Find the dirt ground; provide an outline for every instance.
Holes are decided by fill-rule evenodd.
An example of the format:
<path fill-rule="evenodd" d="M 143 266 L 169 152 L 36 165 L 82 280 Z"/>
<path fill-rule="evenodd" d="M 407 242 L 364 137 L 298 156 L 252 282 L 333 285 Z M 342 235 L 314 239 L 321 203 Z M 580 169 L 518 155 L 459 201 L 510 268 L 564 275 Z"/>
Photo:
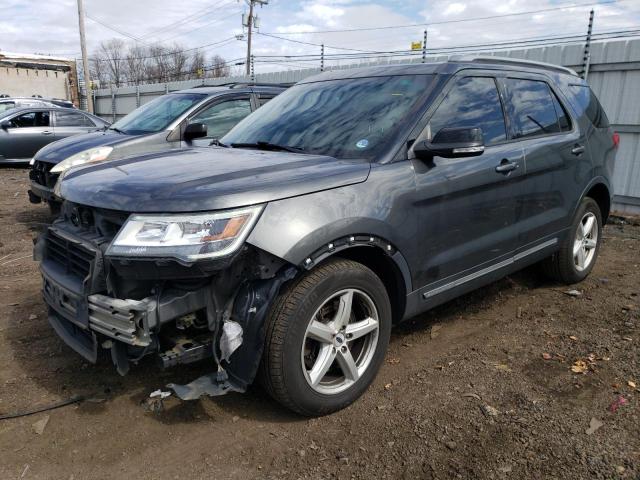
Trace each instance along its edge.
<path fill-rule="evenodd" d="M 149 393 L 172 381 L 187 382 L 207 371 L 209 364 L 160 372 L 151 359 L 135 367 L 127 377 L 120 377 L 108 363 L 92 366 L 62 343 L 47 323 L 37 266 L 31 259 L 32 239 L 50 220 L 46 207 L 27 202 L 27 170 L 0 169 L 0 415 L 85 395 L 94 399 L 41 414 L 0 421 L 0 479 L 206 478 L 211 479 L 290 478 L 445 479 L 640 478 L 640 407 L 640 327 L 640 225 L 618 223 L 607 226 L 600 258 L 592 276 L 576 287 L 580 296 L 567 295 L 569 288 L 543 280 L 534 267 L 413 319 L 394 331 L 384 367 L 367 393 L 351 407 L 325 418 L 303 419 L 284 410 L 257 387 L 245 394 L 188 402 L 169 397 L 160 413 L 148 412 L 143 404 Z"/>

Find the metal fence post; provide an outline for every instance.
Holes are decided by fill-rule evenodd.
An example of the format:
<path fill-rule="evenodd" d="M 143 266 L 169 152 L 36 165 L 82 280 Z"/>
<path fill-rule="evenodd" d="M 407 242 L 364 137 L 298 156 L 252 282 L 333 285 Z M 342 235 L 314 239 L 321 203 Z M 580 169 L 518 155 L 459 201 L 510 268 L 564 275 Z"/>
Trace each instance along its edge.
<path fill-rule="evenodd" d="M 581 77 L 585 80 L 587 79 L 590 63 L 590 47 L 592 32 L 594 17 L 594 12 L 593 8 L 590 12 L 590 14 L 587 35 L 584 50 Z"/>
<path fill-rule="evenodd" d="M 323 72 L 324 70 L 324 50 L 325 52 L 324 44 L 322 44 L 321 47 L 321 56 L 320 71 Z"/>
<path fill-rule="evenodd" d="M 115 91 L 112 87 L 111 92 L 111 103 L 112 119 L 112 123 L 116 121 L 116 96 Z"/>
<path fill-rule="evenodd" d="M 427 38 L 427 31 L 425 28 L 424 33 L 424 35 L 422 49 L 422 63 L 424 63 L 426 62 L 426 58 Z"/>

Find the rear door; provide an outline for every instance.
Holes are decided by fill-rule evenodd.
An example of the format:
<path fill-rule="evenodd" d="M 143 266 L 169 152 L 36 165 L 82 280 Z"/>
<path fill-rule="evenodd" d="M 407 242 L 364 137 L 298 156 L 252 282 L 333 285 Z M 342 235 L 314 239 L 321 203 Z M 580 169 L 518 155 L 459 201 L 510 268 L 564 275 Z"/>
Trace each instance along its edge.
<path fill-rule="evenodd" d="M 484 271 L 489 271 L 517 247 L 517 232 L 514 228 L 515 212 L 513 200 L 516 182 L 522 171 L 523 153 L 522 146 L 508 142 L 506 122 L 499 90 L 493 74 L 474 74 L 451 80 L 444 98 L 434 111 L 422 136 L 431 139 L 441 129 L 447 127 L 479 127 L 483 131 L 485 150 L 481 156 L 453 159 L 436 157 L 430 162 L 413 160 L 417 186 L 416 212 L 421 220 L 422 228 L 418 249 L 421 253 L 418 286 L 431 285 L 434 291 L 458 278 Z"/>
<path fill-rule="evenodd" d="M 508 107 L 507 111 L 510 121 L 512 139 L 524 149 L 525 157 L 523 174 L 518 181 L 519 186 L 515 191 L 516 220 L 521 248 L 528 248 L 541 242 L 558 240 L 558 233 L 569 224 L 576 198 L 580 196 L 584 178 L 590 174 L 590 160 L 586 140 L 565 105 L 565 100 L 544 76 L 538 76 L 510 74 L 503 82 Z"/>
<path fill-rule="evenodd" d="M 206 137 L 194 140 L 192 143 L 197 146 L 208 146 L 212 140 L 219 139 L 227 133 L 238 123 L 252 112 L 250 94 L 230 97 L 225 97 L 218 99 L 202 108 L 196 112 L 188 119 L 188 123 L 201 123 L 207 125 L 207 133 Z"/>
<path fill-rule="evenodd" d="M 51 124 L 51 112 L 48 110 L 40 110 L 39 109 L 19 113 L 8 119 L 9 125 L 7 129 L 3 129 L 0 133 L 0 155 L 6 159 L 30 159 L 39 149 L 55 140 L 54 133 L 54 129 Z"/>
<path fill-rule="evenodd" d="M 92 120 L 86 115 L 77 111 L 54 110 L 55 132 L 55 136 L 56 140 L 68 137 L 74 135 L 96 131 L 98 128 Z"/>

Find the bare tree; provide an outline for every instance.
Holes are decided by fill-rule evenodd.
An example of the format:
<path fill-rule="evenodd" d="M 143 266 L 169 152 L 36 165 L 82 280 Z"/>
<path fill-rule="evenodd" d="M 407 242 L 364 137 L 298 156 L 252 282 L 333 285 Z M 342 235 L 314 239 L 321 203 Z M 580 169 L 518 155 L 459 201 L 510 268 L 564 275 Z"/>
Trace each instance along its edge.
<path fill-rule="evenodd" d="M 210 77 L 219 77 L 230 76 L 230 67 L 222 57 L 218 55 L 212 56 L 210 65 L 206 65 L 206 57 L 199 49 L 186 49 L 177 43 L 169 47 L 159 44 L 144 46 L 137 44 L 127 44 L 118 38 L 101 43 L 91 58 L 91 64 L 92 78 L 96 79 L 104 87 L 111 85 L 118 87 L 126 84 L 133 85 Z"/>
<path fill-rule="evenodd" d="M 199 50 L 195 50 L 192 54 L 189 66 L 189 78 L 192 79 L 204 78 L 206 76 L 205 63 L 206 59 L 204 54 Z"/>
<path fill-rule="evenodd" d="M 211 76 L 215 78 L 224 77 L 229 76 L 230 69 L 225 60 L 221 56 L 216 54 L 212 57 Z"/>
<path fill-rule="evenodd" d="M 106 65 L 106 69 L 109 75 L 111 83 L 118 87 L 124 83 L 125 79 L 126 60 L 125 59 L 126 52 L 125 51 L 125 42 L 119 39 L 113 39 L 101 43 L 98 49 L 98 56 L 102 58 L 103 63 Z"/>
<path fill-rule="evenodd" d="M 146 48 L 136 45 L 130 45 L 126 57 L 126 76 L 129 84 L 138 85 L 145 82 L 146 78 L 148 77 L 147 68 L 148 53 Z"/>

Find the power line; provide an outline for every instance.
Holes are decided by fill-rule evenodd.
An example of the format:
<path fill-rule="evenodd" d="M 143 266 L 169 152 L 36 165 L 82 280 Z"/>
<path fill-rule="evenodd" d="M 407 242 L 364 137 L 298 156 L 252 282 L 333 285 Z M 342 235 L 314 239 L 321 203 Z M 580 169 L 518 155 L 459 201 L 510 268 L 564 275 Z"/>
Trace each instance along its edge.
<path fill-rule="evenodd" d="M 468 48 L 472 49 L 479 48 L 486 50 L 487 47 L 519 48 L 519 46 L 526 46 L 532 43 L 543 45 L 561 40 L 572 39 L 583 40 L 585 35 L 581 33 L 577 33 L 573 35 L 534 37 L 527 37 L 504 42 L 499 42 L 479 44 L 479 43 L 450 46 L 428 49 L 428 53 L 435 53 Z M 595 37 L 601 37 L 606 35 L 621 34 L 635 34 L 640 33 L 640 26 L 633 26 L 628 29 L 603 32 L 592 35 Z M 317 54 L 283 55 L 264 55 L 256 56 L 256 58 L 292 58 L 311 57 L 318 58 L 321 56 Z M 390 51 L 369 51 L 365 53 L 378 54 L 385 54 L 406 53 L 411 51 L 403 50 L 394 50 Z M 342 57 L 351 56 L 357 56 L 357 54 L 350 54 L 325 54 L 324 58 L 330 58 L 337 55 Z"/>
<path fill-rule="evenodd" d="M 142 44 L 149 45 L 143 41 L 139 38 L 122 30 L 115 27 L 109 25 L 101 20 L 94 17 L 90 15 L 85 13 L 86 17 L 108 29 L 120 34 L 121 35 L 129 38 L 137 42 L 144 43 Z"/>
<path fill-rule="evenodd" d="M 374 27 L 366 27 L 346 29 L 282 32 L 265 32 L 262 34 L 293 35 L 308 34 L 341 33 L 383 30 L 404 28 L 427 27 L 437 25 L 459 23 L 495 19 L 534 14 L 568 9 L 571 8 L 578 8 L 607 5 L 630 0 L 603 0 L 603 1 L 580 4 L 570 4 L 549 8 L 520 12 L 479 17 L 471 17 L 463 19 L 400 25 L 393 25 Z"/>
<path fill-rule="evenodd" d="M 237 10 L 228 15 L 214 20 L 201 25 L 193 29 L 170 36 L 159 40 L 159 42 L 165 42 L 174 38 L 182 36 L 188 34 L 206 27 L 211 25 L 219 23 L 240 13 L 243 10 Z"/>
<path fill-rule="evenodd" d="M 491 50 L 510 50 L 520 48 L 518 45 L 523 42 L 512 42 L 512 44 L 504 44 L 501 46 L 495 46 L 495 44 L 479 44 L 467 47 L 463 46 L 449 47 L 444 47 L 440 49 L 430 49 L 428 54 L 449 54 L 474 53 Z M 362 55 L 346 53 L 325 55 L 325 60 L 351 60 L 374 59 L 400 57 L 419 57 L 422 52 L 412 51 L 387 51 L 374 54 L 364 54 Z M 280 56 L 256 56 L 257 61 L 261 63 L 271 63 L 282 62 L 286 63 L 297 62 L 318 62 L 320 55 L 310 54 L 308 55 Z M 557 38 L 552 38 L 545 40 L 541 40 L 532 45 L 524 45 L 530 48 L 555 45 L 564 45 L 580 43 L 584 41 L 584 35 L 577 35 L 569 37 L 563 41 Z M 635 30 L 625 30 L 603 34 L 598 34 L 599 38 L 595 40 L 604 40 L 640 36 L 640 29 Z M 264 58 L 268 60 L 261 60 Z"/>
<path fill-rule="evenodd" d="M 152 31 L 148 32 L 140 37 L 145 38 L 154 35 L 164 30 L 174 28 L 188 22 L 202 14 L 202 16 L 207 16 L 216 12 L 210 10 L 214 8 L 226 6 L 231 5 L 219 5 L 222 3 L 229 0 L 220 0 L 214 4 L 199 10 L 178 20 Z M 203 13 L 204 12 L 209 12 L 207 13 Z"/>

